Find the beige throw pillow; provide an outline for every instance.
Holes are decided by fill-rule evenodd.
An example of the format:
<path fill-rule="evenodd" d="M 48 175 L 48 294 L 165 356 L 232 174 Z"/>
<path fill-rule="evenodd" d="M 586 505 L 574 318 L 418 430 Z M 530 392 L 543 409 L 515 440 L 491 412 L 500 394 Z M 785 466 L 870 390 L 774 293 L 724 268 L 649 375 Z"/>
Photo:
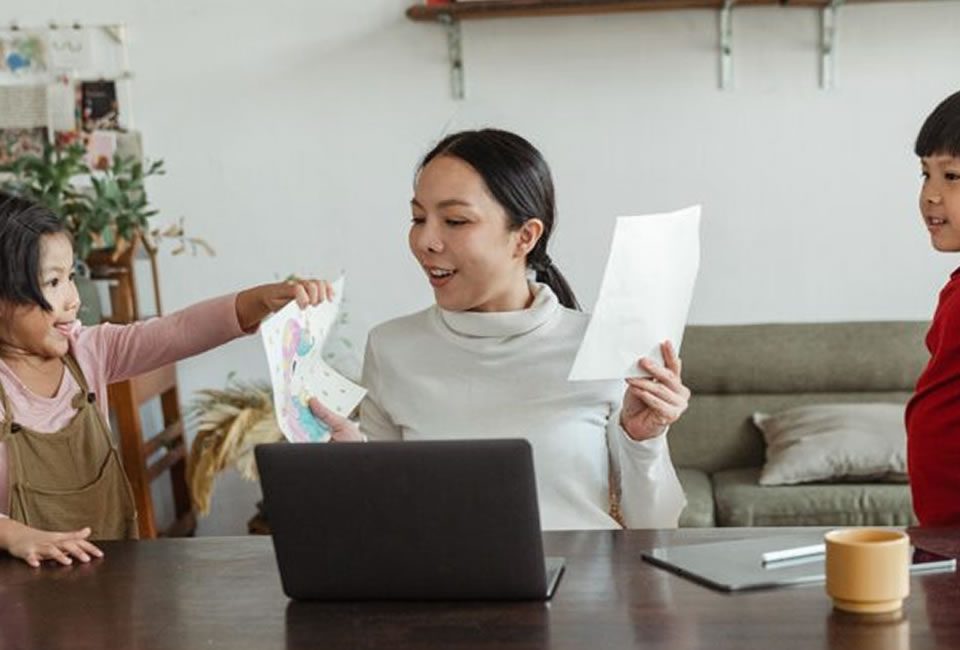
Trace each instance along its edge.
<path fill-rule="evenodd" d="M 837 404 L 815 405 L 792 408 L 773 415 L 758 412 L 753 414 L 753 421 L 763 434 L 767 444 L 765 465 L 759 480 L 760 485 L 784 485 L 820 481 L 860 479 L 867 480 L 906 480 L 906 436 L 904 422 L 904 406 L 899 404 L 874 403 L 870 404 Z"/>

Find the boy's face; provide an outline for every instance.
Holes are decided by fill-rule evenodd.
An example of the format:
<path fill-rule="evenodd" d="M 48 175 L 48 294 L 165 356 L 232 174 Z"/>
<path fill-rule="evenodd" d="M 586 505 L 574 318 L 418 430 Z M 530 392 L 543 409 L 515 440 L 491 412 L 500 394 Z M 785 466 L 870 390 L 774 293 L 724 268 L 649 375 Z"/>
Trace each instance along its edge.
<path fill-rule="evenodd" d="M 920 194 L 920 210 L 931 237 L 931 243 L 936 250 L 944 252 L 960 252 L 960 158 L 949 155 L 936 154 L 931 156 L 920 158 L 924 180 Z"/>

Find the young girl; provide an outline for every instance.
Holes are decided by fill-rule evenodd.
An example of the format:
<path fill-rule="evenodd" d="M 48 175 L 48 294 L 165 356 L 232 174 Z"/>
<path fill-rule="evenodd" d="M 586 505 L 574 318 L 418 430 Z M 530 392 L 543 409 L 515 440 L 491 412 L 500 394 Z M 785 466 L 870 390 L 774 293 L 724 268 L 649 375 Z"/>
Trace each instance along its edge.
<path fill-rule="evenodd" d="M 917 384 L 915 392 L 907 407 L 906 418 L 908 449 L 908 466 L 914 509 L 921 526 L 960 525 L 960 269 L 956 269 L 943 289 L 926 340 L 931 357 Z M 917 137 L 915 152 L 920 159 L 923 181 L 919 199 L 920 212 L 935 250 L 943 252 L 960 252 L 960 91 L 948 97 L 928 116 Z"/>
<path fill-rule="evenodd" d="M 415 184 L 408 245 L 434 291 L 436 306 L 383 324 L 371 330 L 365 356 L 362 382 L 370 392 L 361 407 L 360 430 L 312 399 L 312 411 L 331 428 L 335 440 L 384 439 L 422 440 L 444 438 L 525 437 L 533 446 L 542 524 L 545 529 L 613 528 L 619 525 L 662 528 L 675 526 L 686 501 L 669 457 L 665 429 L 685 411 L 689 394 L 680 377 L 681 364 L 669 342 L 661 345 L 666 367 L 644 358 L 638 365 L 651 376 L 618 382 L 570 382 L 566 379 L 588 322 L 565 279 L 547 254 L 548 241 L 555 224 L 554 193 L 549 168 L 539 152 L 521 136 L 498 130 L 459 132 L 444 139 L 423 159 Z"/>
<path fill-rule="evenodd" d="M 304 307 L 330 297 L 331 286 L 320 281 L 268 284 L 198 304 L 171 315 L 130 325 L 101 325 L 84 329 L 76 319 L 80 302 L 74 280 L 74 254 L 71 240 L 60 218 L 48 209 L 22 199 L 0 193 L 0 425 L 0 547 L 35 567 L 48 558 L 66 565 L 104 555 L 89 539 L 136 538 L 137 526 L 132 496 L 108 427 L 107 385 L 208 350 L 256 329 L 263 318 L 293 299 Z"/>

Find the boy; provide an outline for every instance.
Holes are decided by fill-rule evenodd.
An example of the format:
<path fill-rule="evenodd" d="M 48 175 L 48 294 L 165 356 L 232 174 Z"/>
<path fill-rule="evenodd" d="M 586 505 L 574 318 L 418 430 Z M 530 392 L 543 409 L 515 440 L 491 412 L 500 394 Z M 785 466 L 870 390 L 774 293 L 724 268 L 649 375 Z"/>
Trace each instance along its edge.
<path fill-rule="evenodd" d="M 956 269 L 942 290 L 926 342 L 931 357 L 917 384 L 916 391 L 907 406 L 908 464 L 914 509 L 921 526 L 960 525 L 960 269 Z M 944 99 L 925 121 L 917 138 L 915 152 L 921 161 L 923 181 L 920 197 L 920 210 L 934 249 L 944 252 L 960 252 L 960 91 Z"/>

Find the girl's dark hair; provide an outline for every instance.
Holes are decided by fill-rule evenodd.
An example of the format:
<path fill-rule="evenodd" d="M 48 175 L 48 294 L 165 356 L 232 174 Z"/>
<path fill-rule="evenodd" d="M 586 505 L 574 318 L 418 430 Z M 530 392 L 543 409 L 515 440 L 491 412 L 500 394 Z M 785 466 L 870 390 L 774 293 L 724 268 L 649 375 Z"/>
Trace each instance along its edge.
<path fill-rule="evenodd" d="M 496 129 L 485 129 L 451 134 L 439 142 L 424 158 L 420 165 L 420 171 L 437 156 L 451 156 L 466 162 L 481 176 L 492 195 L 504 209 L 508 218 L 508 229 L 517 230 L 531 217 L 542 221 L 544 228 L 542 235 L 527 257 L 527 265 L 536 272 L 536 280 L 549 286 L 557 296 L 561 304 L 569 308 L 579 310 L 580 306 L 569 284 L 547 254 L 548 241 L 556 223 L 554 188 L 549 167 L 540 152 L 529 142 L 516 134 Z"/>
<path fill-rule="evenodd" d="M 45 235 L 67 232 L 61 219 L 51 210 L 35 202 L 5 193 L 0 192 L 0 300 L 16 305 L 36 304 L 46 311 L 52 310 L 51 305 L 44 299 L 40 283 L 40 256 L 41 238 Z"/>
<path fill-rule="evenodd" d="M 960 92 L 956 92 L 942 101 L 926 119 L 918 135 L 915 145 L 915 152 L 918 157 L 927 157 L 936 154 L 960 157 Z"/>

